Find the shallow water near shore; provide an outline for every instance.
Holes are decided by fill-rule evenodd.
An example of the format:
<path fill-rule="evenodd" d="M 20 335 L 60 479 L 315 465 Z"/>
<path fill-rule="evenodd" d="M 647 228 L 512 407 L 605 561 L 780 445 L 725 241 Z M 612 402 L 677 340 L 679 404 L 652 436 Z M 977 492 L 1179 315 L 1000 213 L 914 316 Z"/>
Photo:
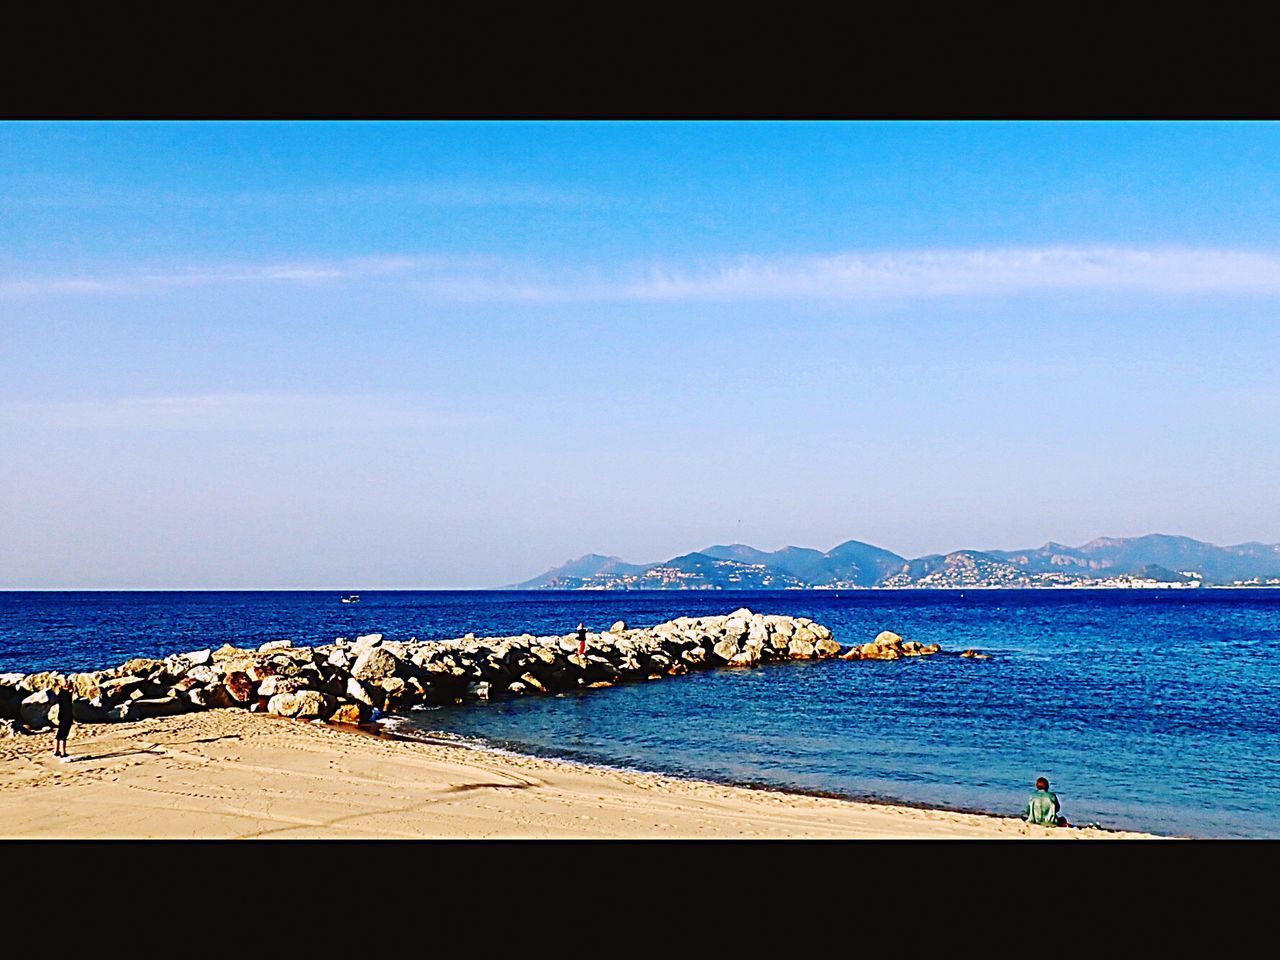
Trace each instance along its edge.
<path fill-rule="evenodd" d="M 138 655 L 160 655 L 228 642 L 248 646 L 284 637 L 305 645 L 376 630 L 393 639 L 568 632 L 581 620 L 598 631 L 620 618 L 638 627 L 685 615 L 724 614 L 744 605 L 758 612 L 807 616 L 828 625 L 842 644 L 865 642 L 885 628 L 953 652 L 976 646 L 993 656 L 984 662 L 941 656 L 891 662 L 802 662 L 745 670 L 722 669 L 603 690 L 413 711 L 404 721 L 420 729 L 521 751 L 672 774 L 997 813 L 1017 814 L 1036 775 L 1049 776 L 1071 821 L 1167 834 L 1209 837 L 1280 837 L 1280 590 L 1217 591 L 711 592 L 373 592 L 345 606 L 334 592 L 0 593 L 0 671 L 98 668 Z"/>

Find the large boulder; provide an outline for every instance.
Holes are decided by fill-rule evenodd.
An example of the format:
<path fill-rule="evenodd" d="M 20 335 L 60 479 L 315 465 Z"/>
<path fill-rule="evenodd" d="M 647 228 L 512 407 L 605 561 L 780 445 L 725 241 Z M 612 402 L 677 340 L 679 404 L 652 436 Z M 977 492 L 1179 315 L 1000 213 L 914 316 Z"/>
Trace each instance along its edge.
<path fill-rule="evenodd" d="M 588 656 L 584 671 L 584 680 L 588 683 L 600 681 L 616 682 L 620 674 L 619 668 L 610 661 L 602 657 L 594 656 Z"/>
<path fill-rule="evenodd" d="M 50 713 L 55 706 L 56 696 L 51 689 L 42 689 L 26 697 L 20 704 L 20 718 L 23 724 L 29 728 L 36 729 L 52 725 L 54 721 L 50 719 Z"/>
<path fill-rule="evenodd" d="M 293 693 L 277 694 L 269 699 L 267 710 L 273 714 L 286 717 L 327 719 L 334 709 L 334 699 L 317 691 L 306 690 Z"/>
<path fill-rule="evenodd" d="M 351 672 L 353 677 L 359 680 L 377 682 L 396 675 L 402 668 L 402 661 L 389 651 L 379 647 L 375 647 L 362 652 L 354 664 Z"/>
<path fill-rule="evenodd" d="M 28 691 L 33 692 L 44 690 L 55 690 L 60 688 L 66 680 L 65 674 L 55 671 L 44 671 L 26 676 L 22 682 L 22 686 Z"/>
<path fill-rule="evenodd" d="M 218 671 L 211 666 L 207 665 L 197 665 L 187 671 L 186 678 L 193 680 L 200 684 L 208 684 L 216 682 L 220 679 L 221 675 Z"/>
<path fill-rule="evenodd" d="M 365 721 L 369 715 L 367 707 L 362 711 L 362 705 L 357 703 L 346 703 L 337 707 L 335 711 L 327 718 L 329 723 L 357 725 Z"/>
<path fill-rule="evenodd" d="M 258 648 L 258 652 L 263 653 L 281 650 L 286 650 L 293 647 L 292 641 L 283 638 L 282 640 L 270 641 L 263 643 Z"/>
<path fill-rule="evenodd" d="M 216 682 L 204 687 L 206 706 L 210 708 L 222 708 L 243 707 L 243 703 L 235 699 L 231 694 L 225 683 Z"/>
<path fill-rule="evenodd" d="M 813 657 L 815 652 L 815 645 L 810 639 L 799 636 L 793 636 L 788 644 L 788 656 L 793 659 L 809 659 Z"/>
<path fill-rule="evenodd" d="M 357 657 L 361 654 L 380 645 L 383 641 L 383 634 L 379 633 L 358 636 L 352 645 Z"/>
<path fill-rule="evenodd" d="M 130 694 L 146 686 L 146 682 L 144 678 L 126 675 L 126 676 L 105 680 L 99 684 L 99 695 L 103 700 L 117 702 L 128 699 Z"/>
<path fill-rule="evenodd" d="M 295 693 L 308 688 L 309 684 L 308 679 L 300 676 L 286 677 L 275 675 L 270 675 L 265 678 L 257 688 L 257 695 L 269 698 L 285 693 Z"/>
<path fill-rule="evenodd" d="M 70 678 L 74 694 L 77 698 L 90 699 L 101 696 L 102 691 L 100 685 L 103 680 L 110 679 L 106 671 L 96 671 L 75 674 Z"/>
<path fill-rule="evenodd" d="M 164 661 L 149 658 L 133 658 L 125 663 L 118 669 L 122 675 L 127 674 L 140 677 L 148 677 L 161 671 L 164 667 Z"/>
<path fill-rule="evenodd" d="M 940 648 L 937 644 L 925 644 L 915 641 L 904 641 L 901 636 L 891 631 L 882 631 L 876 637 L 874 641 L 857 646 L 840 655 L 841 660 L 896 660 L 906 657 L 926 656 L 939 652 Z M 814 625 L 815 631 L 828 632 L 819 625 Z M 838 651 L 839 647 L 833 639 L 828 642 Z"/>
<path fill-rule="evenodd" d="M 347 679 L 345 693 L 348 698 L 371 707 L 380 707 L 384 701 L 385 694 L 380 687 L 373 685 L 373 689 L 376 693 L 370 691 L 364 684 L 352 677 Z"/>
<path fill-rule="evenodd" d="M 255 668 L 251 667 L 246 671 L 252 679 L 255 673 L 264 678 L 269 675 L 278 675 L 284 677 L 296 676 L 301 670 L 300 664 L 289 657 L 281 655 L 277 655 L 268 660 L 260 662 Z"/>
<path fill-rule="evenodd" d="M 233 699 L 241 703 L 248 703 L 257 696 L 257 685 L 244 671 L 235 671 L 228 674 L 224 681 L 227 691 Z"/>
<path fill-rule="evenodd" d="M 524 684 L 526 687 L 542 693 L 547 693 L 547 687 L 536 677 L 531 673 L 524 673 L 520 678 L 520 682 Z"/>
<path fill-rule="evenodd" d="M 732 660 L 739 652 L 737 636 L 726 636 L 714 644 L 712 651 L 720 660 L 728 662 Z"/>
<path fill-rule="evenodd" d="M 184 689 L 180 694 L 187 702 L 191 707 L 199 709 L 206 709 L 211 707 L 208 689 L 204 687 L 197 686 Z"/>
<path fill-rule="evenodd" d="M 242 672 L 246 673 L 250 680 L 259 683 L 272 676 L 286 676 L 282 674 L 277 664 L 269 660 L 264 660 L 245 665 Z"/>
<path fill-rule="evenodd" d="M 842 648 L 839 642 L 835 641 L 829 634 L 819 638 L 814 647 L 816 655 L 821 658 L 827 658 L 839 655 Z"/>
<path fill-rule="evenodd" d="M 682 660 L 694 666 L 700 666 L 705 663 L 707 656 L 707 652 L 705 648 L 701 646 L 695 646 L 683 651 L 680 655 Z"/>

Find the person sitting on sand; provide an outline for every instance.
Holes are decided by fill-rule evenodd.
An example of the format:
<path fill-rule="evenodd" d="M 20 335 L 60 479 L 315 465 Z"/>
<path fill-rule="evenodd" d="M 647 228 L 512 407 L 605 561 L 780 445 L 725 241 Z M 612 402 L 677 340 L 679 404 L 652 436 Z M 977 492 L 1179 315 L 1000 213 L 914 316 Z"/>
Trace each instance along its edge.
<path fill-rule="evenodd" d="M 1061 806 L 1057 795 L 1049 791 L 1049 781 L 1045 778 L 1040 776 L 1035 783 L 1036 791 L 1029 797 L 1026 812 L 1023 817 L 1028 823 L 1049 826 L 1069 826 L 1066 818 L 1060 815 Z"/>
<path fill-rule="evenodd" d="M 69 679 L 60 688 L 57 694 L 55 703 L 58 708 L 58 720 L 55 738 L 54 753 L 55 757 L 67 758 L 66 746 L 73 720 L 73 701 L 71 685 Z"/>

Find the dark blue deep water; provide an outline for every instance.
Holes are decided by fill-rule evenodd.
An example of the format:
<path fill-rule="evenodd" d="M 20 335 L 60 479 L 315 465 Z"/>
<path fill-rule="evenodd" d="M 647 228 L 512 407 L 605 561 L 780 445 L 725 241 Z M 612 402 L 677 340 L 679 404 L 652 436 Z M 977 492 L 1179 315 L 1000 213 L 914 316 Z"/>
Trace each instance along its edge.
<path fill-rule="evenodd" d="M 581 620 L 598 630 L 618 619 L 644 626 L 682 615 L 723 614 L 744 605 L 758 612 L 808 616 L 829 626 L 842 644 L 866 642 L 883 628 L 951 651 L 975 646 L 993 655 L 986 662 L 939 656 L 894 662 L 824 662 L 774 665 L 755 670 L 720 670 L 591 692 L 416 711 L 412 721 L 422 728 L 519 750 L 670 773 L 960 808 L 1015 813 L 1036 775 L 1048 776 L 1074 822 L 1204 837 L 1280 837 L 1280 590 L 1198 591 L 1074 591 L 667 593 L 366 592 L 359 605 L 342 605 L 332 592 L 0 593 L 0 671 L 97 668 L 137 655 L 159 655 L 229 642 L 244 646 L 282 638 L 309 644 L 377 630 L 393 638 L 568 632 Z"/>

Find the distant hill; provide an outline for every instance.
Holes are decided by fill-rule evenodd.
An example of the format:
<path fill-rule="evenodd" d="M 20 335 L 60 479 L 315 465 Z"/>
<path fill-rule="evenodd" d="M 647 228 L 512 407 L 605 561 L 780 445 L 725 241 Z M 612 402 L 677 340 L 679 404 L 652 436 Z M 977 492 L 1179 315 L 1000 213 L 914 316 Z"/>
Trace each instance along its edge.
<path fill-rule="evenodd" d="M 850 540 L 825 553 L 810 548 L 786 547 L 770 553 L 739 544 L 728 546 L 714 546 L 701 551 L 704 555 L 751 564 L 763 564 L 810 586 L 833 586 L 837 585 L 872 586 L 887 574 L 898 570 L 907 562 L 905 558 L 869 544 Z"/>
<path fill-rule="evenodd" d="M 642 572 L 647 568 L 643 565 L 629 564 L 616 557 L 593 554 L 586 554 L 530 580 L 514 585 L 512 589 L 527 589 L 552 588 L 575 589 L 583 581 L 598 577 L 620 577 Z"/>
<path fill-rule="evenodd" d="M 1172 571 L 1196 571 L 1209 582 L 1224 583 L 1256 577 L 1280 577 L 1280 544 L 1248 543 L 1223 547 L 1185 537 L 1154 534 L 1135 538 L 1098 538 L 1080 547 L 1073 548 L 1051 542 L 1034 550 L 1002 552 L 992 551 L 994 555 L 1015 563 L 1032 572 L 1056 571 L 1092 575 L 1102 572 L 1133 573 L 1148 565 L 1156 565 Z"/>
<path fill-rule="evenodd" d="M 1136 538 L 1098 538 L 1077 548 L 1051 542 L 1037 548 L 1022 550 L 964 550 L 909 559 L 885 549 L 852 539 L 827 551 L 791 546 L 767 552 L 744 544 L 716 545 L 658 563 L 630 564 L 617 557 L 588 554 L 509 589 L 816 589 L 1000 587 L 1031 588 L 1107 586 L 1136 587 L 1256 583 L 1280 586 L 1280 544 L 1247 543 L 1222 547 L 1185 537 L 1155 534 Z"/>

